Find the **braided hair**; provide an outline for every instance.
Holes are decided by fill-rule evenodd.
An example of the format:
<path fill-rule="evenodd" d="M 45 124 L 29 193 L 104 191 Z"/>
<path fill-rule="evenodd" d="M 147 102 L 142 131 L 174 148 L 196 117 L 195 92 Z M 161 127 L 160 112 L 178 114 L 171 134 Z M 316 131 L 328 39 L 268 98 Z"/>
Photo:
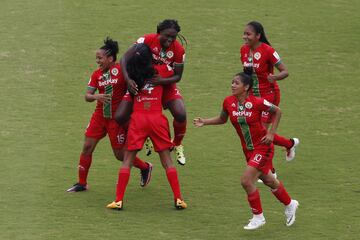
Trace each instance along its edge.
<path fill-rule="evenodd" d="M 151 78 L 155 75 L 155 71 L 152 64 L 152 54 L 150 48 L 145 44 L 141 43 L 135 45 L 135 53 L 130 57 L 129 58 L 127 62 L 126 69 L 130 78 L 134 80 L 137 85 L 139 89 L 142 89 L 144 85 L 146 80 Z"/>
<path fill-rule="evenodd" d="M 264 43 L 266 43 L 266 44 L 271 46 L 271 45 L 267 38 L 265 34 L 264 28 L 263 28 L 262 24 L 256 21 L 252 21 L 247 24 L 247 25 L 252 27 L 254 30 L 256 34 L 260 34 L 260 39 L 258 40 Z"/>
<path fill-rule="evenodd" d="M 178 34 L 178 38 L 182 45 L 186 47 L 187 45 L 187 41 L 185 37 L 181 34 L 179 33 L 181 30 L 181 29 L 180 25 L 179 25 L 177 20 L 173 19 L 165 19 L 157 25 L 157 34 L 160 34 L 160 32 L 166 29 L 167 29 L 171 28 L 175 30 Z"/>
<path fill-rule="evenodd" d="M 101 49 L 105 51 L 105 55 L 108 56 L 112 56 L 113 58 L 113 62 L 115 62 L 117 58 L 117 53 L 118 55 L 119 49 L 118 42 L 113 40 L 109 37 L 107 37 L 104 41 L 104 45 L 99 49 Z"/>

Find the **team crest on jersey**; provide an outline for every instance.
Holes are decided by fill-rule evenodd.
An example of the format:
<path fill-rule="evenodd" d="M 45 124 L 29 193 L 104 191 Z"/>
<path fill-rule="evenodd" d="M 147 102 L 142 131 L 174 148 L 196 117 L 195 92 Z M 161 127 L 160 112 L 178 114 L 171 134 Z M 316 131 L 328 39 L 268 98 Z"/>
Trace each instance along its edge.
<path fill-rule="evenodd" d="M 115 76 L 117 76 L 119 72 L 117 68 L 113 68 L 111 71 L 111 73 Z"/>
<path fill-rule="evenodd" d="M 246 101 L 245 106 L 247 109 L 251 109 L 253 106 L 251 102 L 247 102 Z"/>
<path fill-rule="evenodd" d="M 261 54 L 258 52 L 257 51 L 254 55 L 254 57 L 257 61 L 258 60 L 261 58 Z"/>
<path fill-rule="evenodd" d="M 172 58 L 174 55 L 173 51 L 168 51 L 166 54 L 166 55 L 168 58 Z"/>
<path fill-rule="evenodd" d="M 154 47 L 152 50 L 157 53 L 159 52 L 159 51 L 158 47 Z"/>
<path fill-rule="evenodd" d="M 233 103 L 232 102 L 231 107 L 236 107 L 236 105 L 237 104 Z"/>

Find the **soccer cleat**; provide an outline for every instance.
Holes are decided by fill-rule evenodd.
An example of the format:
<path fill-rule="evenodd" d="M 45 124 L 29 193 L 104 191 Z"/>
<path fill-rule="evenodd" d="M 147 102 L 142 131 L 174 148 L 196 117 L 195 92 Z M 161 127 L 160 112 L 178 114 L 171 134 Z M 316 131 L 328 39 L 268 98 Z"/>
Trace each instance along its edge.
<path fill-rule="evenodd" d="M 151 178 L 152 169 L 153 167 L 151 163 L 147 162 L 146 163 L 148 166 L 148 168 L 144 170 L 141 170 L 140 173 L 141 174 L 140 185 L 142 187 L 144 187 L 150 182 Z"/>
<path fill-rule="evenodd" d="M 77 183 L 75 184 L 70 188 L 65 191 L 70 193 L 74 192 L 77 192 L 89 190 L 87 189 L 89 188 L 87 184 L 85 185 L 79 184 L 81 183 Z"/>
<path fill-rule="evenodd" d="M 300 142 L 298 138 L 293 138 L 291 139 L 293 142 L 293 146 L 289 149 L 287 149 L 286 154 L 286 160 L 288 161 L 292 161 L 295 157 L 295 152 L 296 148 L 299 144 Z"/>
<path fill-rule="evenodd" d="M 250 219 L 248 224 L 244 226 L 244 229 L 247 230 L 254 230 L 262 226 L 266 223 L 264 216 L 261 214 L 263 216 L 260 216 L 254 215 L 252 219 Z"/>
<path fill-rule="evenodd" d="M 187 204 L 182 200 L 180 199 L 176 199 L 175 202 L 175 208 L 179 210 L 185 209 L 187 208 Z"/>
<path fill-rule="evenodd" d="M 107 205 L 106 208 L 116 210 L 122 210 L 123 206 L 123 201 L 119 201 L 117 202 L 113 201 L 113 202 Z"/>
<path fill-rule="evenodd" d="M 144 145 L 145 145 L 145 152 L 147 156 L 151 155 L 154 149 L 152 142 L 150 139 L 151 138 L 147 138 Z"/>
<path fill-rule="evenodd" d="M 295 217 L 296 211 L 299 205 L 299 202 L 296 200 L 291 200 L 290 204 L 286 206 L 285 210 L 286 222 L 286 226 L 292 226 L 295 221 Z"/>
<path fill-rule="evenodd" d="M 277 175 L 276 172 L 272 172 L 273 176 L 277 179 Z M 262 183 L 264 182 L 260 179 L 258 179 L 257 182 Z"/>
<path fill-rule="evenodd" d="M 174 147 L 177 161 L 180 165 L 185 165 L 186 163 L 186 159 L 184 155 L 184 150 L 182 145 L 178 145 L 180 146 L 176 146 Z"/>

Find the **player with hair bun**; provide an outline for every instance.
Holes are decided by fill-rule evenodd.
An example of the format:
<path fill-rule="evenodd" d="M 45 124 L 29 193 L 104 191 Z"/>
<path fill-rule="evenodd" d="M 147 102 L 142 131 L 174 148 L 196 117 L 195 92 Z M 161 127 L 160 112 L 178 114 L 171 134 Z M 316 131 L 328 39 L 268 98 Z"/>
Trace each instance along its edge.
<path fill-rule="evenodd" d="M 262 209 L 259 191 L 256 187 L 255 182 L 259 178 L 269 187 L 276 198 L 285 205 L 286 226 L 291 226 L 295 221 L 295 214 L 299 204 L 298 201 L 294 200 L 290 197 L 282 183 L 271 173 L 274 150 L 274 146 L 272 142 L 281 117 L 281 112 L 279 108 L 265 99 L 256 97 L 250 94 L 253 85 L 253 81 L 251 77 L 244 73 L 239 73 L 234 76 L 231 86 L 232 95 L 225 98 L 220 116 L 212 118 L 206 119 L 198 117 L 194 119 L 194 126 L 199 127 L 207 125 L 217 125 L 226 123 L 229 118 L 236 131 L 240 138 L 244 154 L 246 158 L 247 164 L 246 168 L 241 178 L 241 184 L 247 194 L 247 199 L 253 214 L 253 218 L 251 218 L 248 224 L 243 229 L 250 230 L 256 229 L 265 224 L 265 218 Z M 273 115 L 271 123 L 271 127 L 268 131 L 262 123 L 262 111 L 270 111 Z"/>
<path fill-rule="evenodd" d="M 88 102 L 97 101 L 96 108 L 85 131 L 85 139 L 78 166 L 78 182 L 66 191 L 69 192 L 78 192 L 88 190 L 87 179 L 88 174 L 92 161 L 92 154 L 98 142 L 108 134 L 115 157 L 122 162 L 124 155 L 124 146 L 126 138 L 126 130 L 124 126 L 119 126 L 114 119 L 114 114 L 122 98 L 126 92 L 126 83 L 123 77 L 120 65 L 116 63 L 117 55 L 119 51 L 118 42 L 107 37 L 104 41 L 104 45 L 96 51 L 96 62 L 100 68 L 94 71 L 88 83 L 85 99 Z M 147 185 L 151 177 L 152 165 L 136 157 L 133 165 L 140 169 L 141 173 L 141 180 L 140 185 L 143 187 Z"/>
<path fill-rule="evenodd" d="M 128 59 L 126 68 L 129 77 L 133 79 L 138 89 L 136 96 L 128 92 L 124 97 L 119 107 L 127 102 L 131 102 L 133 107 L 129 127 L 124 160 L 120 168 L 116 190 L 116 200 L 107 205 L 107 208 L 117 210 L 123 209 L 123 200 L 125 192 L 130 176 L 130 171 L 137 153 L 143 146 L 147 138 L 150 138 L 153 143 L 155 151 L 159 154 L 162 165 L 165 170 L 167 178 L 172 190 L 176 209 L 183 209 L 187 208 L 187 204 L 183 200 L 180 190 L 180 186 L 176 169 L 171 158 L 170 150 L 173 146 L 173 142 L 171 142 L 168 120 L 162 112 L 162 99 L 164 86 L 160 85 L 154 85 L 151 80 L 155 73 L 164 78 L 173 76 L 173 70 L 166 65 L 152 65 L 152 54 L 150 49 L 146 44 L 138 43 L 134 48 L 134 54 Z"/>
<path fill-rule="evenodd" d="M 158 85 L 163 85 L 164 89 L 163 98 L 162 100 L 164 108 L 169 109 L 174 119 L 173 121 L 174 135 L 173 141 L 175 149 L 177 160 L 179 164 L 184 165 L 186 161 L 183 150 L 182 141 L 186 131 L 186 112 L 184 102 L 176 83 L 181 80 L 184 67 L 185 51 L 182 44 L 186 44 L 186 39 L 179 33 L 181 29 L 177 21 L 172 19 L 166 19 L 158 24 L 156 33 L 152 34 L 147 34 L 139 38 L 136 42 L 123 56 L 121 60 L 121 64 L 125 79 L 128 85 L 128 88 L 131 93 L 136 95 L 139 89 L 134 80 L 129 77 L 127 70 L 128 59 L 133 56 L 136 44 L 143 43 L 147 45 L 151 49 L 154 65 L 165 65 L 168 67 L 173 69 L 174 75 L 165 78 L 158 75 L 152 79 L 152 83 Z M 132 107 L 129 102 L 129 106 L 124 106 L 124 109 L 119 109 L 116 115 L 119 123 L 127 122 L 129 118 L 129 112 Z M 179 38 L 180 42 L 175 39 Z"/>
<path fill-rule="evenodd" d="M 285 65 L 282 61 L 278 53 L 271 46 L 265 34 L 263 26 L 259 22 L 253 21 L 247 24 L 244 29 L 243 38 L 246 43 L 241 46 L 240 53 L 240 59 L 245 72 L 252 74 L 252 78 L 254 82 L 254 86 L 250 92 L 251 95 L 264 98 L 275 105 L 278 106 L 280 102 L 280 90 L 278 86 L 277 81 L 287 78 L 289 74 Z M 287 148 L 286 157 L 287 162 L 293 160 L 295 156 L 295 151 L 296 147 L 299 143 L 299 139 L 295 138 L 289 139 L 276 134 L 274 134 L 273 144 Z M 265 127 L 268 128 L 273 118 L 273 114 L 266 111 L 262 112 L 262 121 Z M 279 70 L 279 74 L 274 74 L 274 67 Z"/>

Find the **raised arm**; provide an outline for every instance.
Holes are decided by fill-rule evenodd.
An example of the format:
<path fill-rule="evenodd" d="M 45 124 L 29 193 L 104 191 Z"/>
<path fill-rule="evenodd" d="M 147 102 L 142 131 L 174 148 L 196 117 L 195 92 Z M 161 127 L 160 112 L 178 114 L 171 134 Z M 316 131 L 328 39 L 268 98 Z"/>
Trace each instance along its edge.
<path fill-rule="evenodd" d="M 198 117 L 193 120 L 193 124 L 197 127 L 201 127 L 207 125 L 218 125 L 226 123 L 228 119 L 228 116 L 223 110 L 220 115 L 220 116 L 205 119 L 205 118 Z"/>
<path fill-rule="evenodd" d="M 137 85 L 134 80 L 132 80 L 129 76 L 126 68 L 127 64 L 127 60 L 130 59 L 128 58 L 134 54 L 135 54 L 135 45 L 133 45 L 126 51 L 120 60 L 120 63 L 123 75 L 125 80 L 127 84 L 128 89 L 132 94 L 137 95 L 138 91 L 138 89 Z"/>

